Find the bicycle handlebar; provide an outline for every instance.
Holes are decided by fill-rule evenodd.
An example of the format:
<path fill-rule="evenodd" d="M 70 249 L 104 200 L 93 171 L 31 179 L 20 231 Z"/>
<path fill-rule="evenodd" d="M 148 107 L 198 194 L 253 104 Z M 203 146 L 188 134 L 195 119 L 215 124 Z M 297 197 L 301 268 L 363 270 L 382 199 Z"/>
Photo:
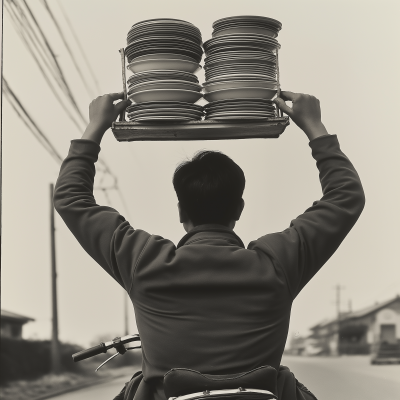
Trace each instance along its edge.
<path fill-rule="evenodd" d="M 79 352 L 72 355 L 73 361 L 76 362 L 83 360 L 102 353 L 106 353 L 107 351 L 107 347 L 106 349 L 105 343 L 100 343 L 100 344 L 91 348 L 83 350 Z"/>
<path fill-rule="evenodd" d="M 116 338 L 109 342 L 101 343 L 98 345 L 81 351 L 72 355 L 73 361 L 76 362 L 98 355 L 102 353 L 106 353 L 110 349 L 131 342 L 136 341 L 140 341 L 140 336 L 136 334 L 134 335 L 128 335 L 120 338 Z"/>

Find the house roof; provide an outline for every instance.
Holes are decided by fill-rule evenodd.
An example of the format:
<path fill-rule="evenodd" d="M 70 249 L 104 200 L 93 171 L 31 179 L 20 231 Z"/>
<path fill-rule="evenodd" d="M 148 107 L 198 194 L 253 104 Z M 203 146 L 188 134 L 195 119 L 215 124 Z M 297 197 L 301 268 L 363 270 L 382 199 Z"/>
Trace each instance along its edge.
<path fill-rule="evenodd" d="M 11 320 L 17 322 L 23 323 L 23 324 L 28 322 L 30 321 L 34 321 L 34 319 L 26 316 L 1 309 L 1 319 L 4 320 Z"/>
<path fill-rule="evenodd" d="M 400 301 L 400 295 L 398 295 L 393 298 L 384 302 L 374 304 L 374 305 L 367 307 L 357 311 L 352 312 L 342 313 L 341 317 L 341 321 L 360 318 L 376 312 L 397 301 Z M 320 328 L 328 326 L 337 322 L 339 318 L 335 317 L 334 318 L 326 319 L 317 324 L 310 328 L 310 330 L 314 330 Z"/>

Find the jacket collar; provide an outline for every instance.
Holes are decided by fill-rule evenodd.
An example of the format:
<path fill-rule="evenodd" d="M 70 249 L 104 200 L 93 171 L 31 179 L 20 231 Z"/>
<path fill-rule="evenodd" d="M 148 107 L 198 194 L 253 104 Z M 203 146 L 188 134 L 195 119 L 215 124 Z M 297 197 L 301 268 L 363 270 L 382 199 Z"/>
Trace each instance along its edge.
<path fill-rule="evenodd" d="M 195 236 L 207 238 L 207 232 L 217 232 L 221 235 L 218 235 L 227 239 L 232 239 L 241 247 L 245 247 L 241 239 L 235 234 L 233 230 L 223 225 L 215 224 L 206 224 L 204 225 L 199 225 L 195 227 L 186 234 L 178 243 L 177 248 L 178 248 L 186 244 Z"/>

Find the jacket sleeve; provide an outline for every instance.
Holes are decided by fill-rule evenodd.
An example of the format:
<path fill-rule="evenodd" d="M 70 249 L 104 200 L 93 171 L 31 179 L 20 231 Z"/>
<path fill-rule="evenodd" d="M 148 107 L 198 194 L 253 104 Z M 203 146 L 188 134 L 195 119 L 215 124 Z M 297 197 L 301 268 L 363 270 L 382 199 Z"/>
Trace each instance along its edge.
<path fill-rule="evenodd" d="M 311 207 L 291 222 L 290 227 L 282 232 L 266 235 L 251 243 L 248 247 L 260 250 L 267 253 L 277 267 L 282 269 L 286 277 L 293 299 L 334 253 L 356 222 L 364 207 L 365 201 L 364 192 L 358 174 L 349 159 L 342 153 L 336 135 L 327 135 L 312 140 L 309 144 L 318 169 L 323 195 L 319 201 L 315 201 Z"/>
<path fill-rule="evenodd" d="M 62 164 L 59 176 L 55 187 L 54 200 L 54 206 L 70 230 L 87 253 L 125 289 L 130 290 L 132 282 L 134 268 L 150 237 L 148 233 L 141 230 L 134 230 L 126 220 L 114 209 L 110 207 L 97 205 L 93 195 L 93 188 L 95 173 L 95 168 L 94 164 L 97 160 L 100 146 L 92 140 L 72 140 L 69 154 Z"/>

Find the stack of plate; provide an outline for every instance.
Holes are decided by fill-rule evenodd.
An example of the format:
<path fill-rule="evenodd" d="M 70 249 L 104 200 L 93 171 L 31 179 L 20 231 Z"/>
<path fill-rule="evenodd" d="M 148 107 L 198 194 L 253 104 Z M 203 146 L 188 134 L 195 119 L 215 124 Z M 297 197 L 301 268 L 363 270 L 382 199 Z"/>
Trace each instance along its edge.
<path fill-rule="evenodd" d="M 271 100 L 277 92 L 278 87 L 277 76 L 277 63 L 276 50 L 281 47 L 276 39 L 282 23 L 271 18 L 256 16 L 235 16 L 214 21 L 212 38 L 204 43 L 206 56 L 204 65 L 206 81 L 203 86 L 205 91 L 204 98 L 210 102 L 205 108 L 206 114 L 206 119 L 237 119 L 239 114 L 241 119 L 255 119 L 276 117 L 275 109 Z"/>
<path fill-rule="evenodd" d="M 130 106 L 126 109 L 128 120 L 139 122 L 174 121 L 180 121 L 201 120 L 203 113 L 203 107 L 199 105 L 185 102 L 163 101 L 152 101 L 148 102 L 141 102 Z"/>
<path fill-rule="evenodd" d="M 215 37 L 228 34 L 245 33 L 252 33 L 270 36 L 276 38 L 283 25 L 278 21 L 271 18 L 260 16 L 237 16 L 235 17 L 230 17 L 221 19 L 214 22 L 213 27 L 214 30 L 212 36 Z"/>
<path fill-rule="evenodd" d="M 201 119 L 202 113 L 202 107 L 192 105 L 202 97 L 202 87 L 194 73 L 201 67 L 199 63 L 203 54 L 201 33 L 198 28 L 188 22 L 175 19 L 154 19 L 140 22 L 132 26 L 127 36 L 127 46 L 125 50 L 125 54 L 129 63 L 127 67 L 133 74 L 127 81 L 128 87 L 128 98 L 137 104 L 130 106 L 127 110 L 129 119 L 134 121 L 179 120 Z"/>
<path fill-rule="evenodd" d="M 211 102 L 204 106 L 204 110 L 206 114 L 206 119 L 219 120 L 240 120 L 244 119 L 249 120 L 262 120 L 268 118 L 272 118 L 276 117 L 275 108 L 271 100 L 256 98 L 240 98 L 236 99 L 228 99 Z"/>

